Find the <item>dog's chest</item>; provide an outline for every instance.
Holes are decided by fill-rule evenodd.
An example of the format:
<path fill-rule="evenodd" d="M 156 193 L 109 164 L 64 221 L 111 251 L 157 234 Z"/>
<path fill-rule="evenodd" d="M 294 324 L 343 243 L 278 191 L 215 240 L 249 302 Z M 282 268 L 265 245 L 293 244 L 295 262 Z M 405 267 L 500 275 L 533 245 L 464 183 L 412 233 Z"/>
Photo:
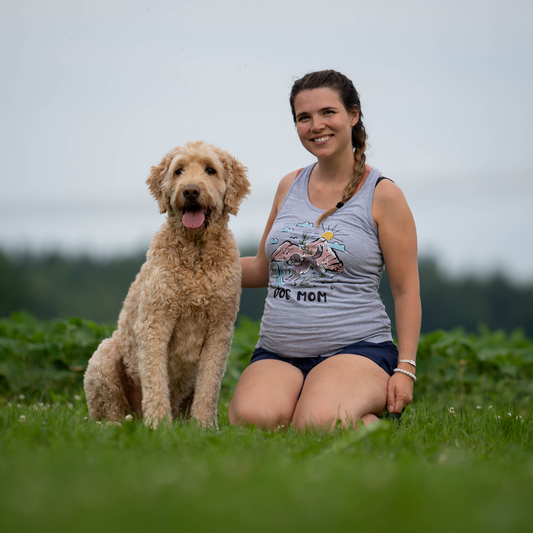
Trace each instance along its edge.
<path fill-rule="evenodd" d="M 176 297 L 175 306 L 180 315 L 190 309 L 198 313 L 201 309 L 206 311 L 213 306 L 223 306 L 237 299 L 240 293 L 240 278 L 235 268 L 228 268 L 228 265 L 208 265 L 199 263 L 188 269 L 177 269 L 174 273 L 175 284 L 174 289 Z"/>
<path fill-rule="evenodd" d="M 198 363 L 200 356 L 207 334 L 207 318 L 204 313 L 194 313 L 189 316 L 182 316 L 175 326 L 168 347 L 168 355 L 169 375 L 176 377 L 182 373 L 193 372 Z"/>

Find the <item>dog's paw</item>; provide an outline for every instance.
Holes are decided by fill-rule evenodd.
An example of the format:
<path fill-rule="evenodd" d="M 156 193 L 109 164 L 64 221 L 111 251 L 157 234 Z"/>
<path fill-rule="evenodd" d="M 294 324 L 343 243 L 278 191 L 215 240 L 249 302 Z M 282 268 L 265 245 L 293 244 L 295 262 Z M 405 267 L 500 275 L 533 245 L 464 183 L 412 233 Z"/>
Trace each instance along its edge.
<path fill-rule="evenodd" d="M 171 415 L 170 414 L 162 416 L 144 416 L 144 425 L 153 429 L 157 429 L 159 426 L 164 425 L 171 424 L 172 420 Z"/>
<path fill-rule="evenodd" d="M 212 417 L 205 419 L 201 419 L 193 417 L 193 420 L 195 420 L 199 428 L 203 429 L 204 430 L 214 430 L 218 431 L 219 429 L 218 422 L 216 417 Z"/>

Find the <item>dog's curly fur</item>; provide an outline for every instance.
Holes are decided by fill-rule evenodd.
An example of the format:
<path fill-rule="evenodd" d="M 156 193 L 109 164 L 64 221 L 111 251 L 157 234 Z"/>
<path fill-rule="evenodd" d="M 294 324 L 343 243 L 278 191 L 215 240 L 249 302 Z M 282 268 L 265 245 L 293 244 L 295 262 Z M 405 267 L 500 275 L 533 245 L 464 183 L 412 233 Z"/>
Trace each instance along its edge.
<path fill-rule="evenodd" d="M 216 426 L 216 406 L 231 342 L 241 291 L 241 271 L 237 246 L 228 225 L 229 214 L 236 214 L 240 203 L 250 190 L 245 167 L 228 153 L 212 145 L 198 141 L 171 150 L 156 167 L 152 167 L 147 183 L 162 213 L 167 213 L 167 219 L 152 241 L 146 260 L 129 291 L 119 317 L 118 328 L 109 339 L 103 341 L 90 360 L 84 379 L 84 384 L 90 416 L 95 419 L 105 419 L 109 422 L 120 422 L 127 413 L 143 416 L 146 424 L 156 427 L 161 421 L 168 421 L 190 409 L 189 414 L 204 426 Z"/>

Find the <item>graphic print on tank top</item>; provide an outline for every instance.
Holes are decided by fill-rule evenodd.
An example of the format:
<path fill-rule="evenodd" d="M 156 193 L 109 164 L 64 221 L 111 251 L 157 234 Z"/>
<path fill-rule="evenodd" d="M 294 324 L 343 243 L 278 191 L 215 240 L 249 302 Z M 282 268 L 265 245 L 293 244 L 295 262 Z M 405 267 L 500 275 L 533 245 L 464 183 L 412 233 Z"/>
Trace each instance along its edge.
<path fill-rule="evenodd" d="M 270 256 L 270 286 L 279 287 L 287 286 L 296 287 L 315 287 L 319 285 L 335 283 L 338 279 L 338 275 L 344 271 L 344 266 L 339 254 L 346 253 L 345 247 L 330 228 L 325 231 L 315 227 L 313 223 L 307 221 L 288 226 L 278 231 L 292 234 L 287 239 L 283 240 Z M 269 247 L 277 244 L 280 240 L 273 238 L 268 242 Z M 301 232 L 301 236 L 296 235 Z"/>

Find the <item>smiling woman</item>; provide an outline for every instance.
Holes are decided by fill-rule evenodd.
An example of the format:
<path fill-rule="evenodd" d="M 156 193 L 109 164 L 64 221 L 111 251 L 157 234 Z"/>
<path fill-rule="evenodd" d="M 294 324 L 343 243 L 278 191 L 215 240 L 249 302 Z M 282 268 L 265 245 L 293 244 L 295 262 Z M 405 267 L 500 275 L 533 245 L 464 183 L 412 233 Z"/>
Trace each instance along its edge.
<path fill-rule="evenodd" d="M 301 143 L 318 161 L 304 169 L 290 173 L 281 180 L 257 256 L 241 258 L 243 287 L 269 286 L 258 344 L 248 367 L 242 374 L 229 410 L 230 423 L 253 423 L 261 427 L 274 429 L 291 423 L 295 428 L 319 427 L 330 431 L 338 421 L 345 426 L 354 426 L 359 419 L 370 424 L 387 410 L 398 415 L 411 400 L 416 367 L 416 353 L 421 319 L 415 225 L 403 194 L 393 182 L 382 177 L 379 170 L 366 165 L 366 134 L 359 96 L 351 81 L 339 72 L 328 70 L 308 74 L 294 83 L 290 97 L 291 109 Z M 395 302 L 399 349 L 392 342 L 390 322 L 378 293 L 379 283 L 385 264 Z"/>

